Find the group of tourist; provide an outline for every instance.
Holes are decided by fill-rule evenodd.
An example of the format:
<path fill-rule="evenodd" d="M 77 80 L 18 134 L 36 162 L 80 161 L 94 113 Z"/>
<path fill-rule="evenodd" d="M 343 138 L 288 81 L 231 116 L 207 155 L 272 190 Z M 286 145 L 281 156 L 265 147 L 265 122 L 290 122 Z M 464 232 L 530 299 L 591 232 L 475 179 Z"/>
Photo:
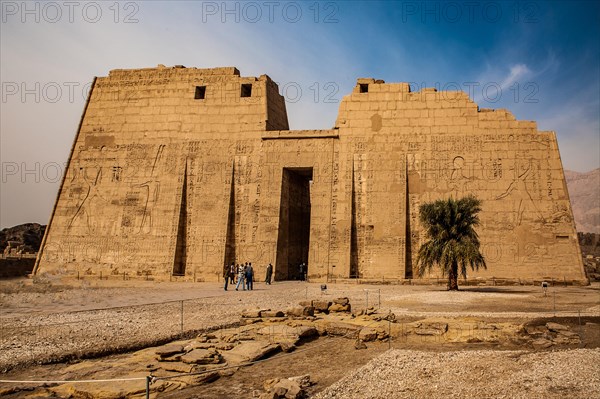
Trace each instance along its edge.
<path fill-rule="evenodd" d="M 231 265 L 225 265 L 223 277 L 224 277 L 224 290 L 227 291 L 229 284 L 236 284 L 235 290 L 238 291 L 240 284 L 244 290 L 253 290 L 254 274 L 254 270 L 251 262 L 247 262 L 244 264 L 236 264 L 232 261 Z M 269 285 L 271 284 L 273 270 L 273 266 L 269 264 L 266 269 L 265 283 Z"/>

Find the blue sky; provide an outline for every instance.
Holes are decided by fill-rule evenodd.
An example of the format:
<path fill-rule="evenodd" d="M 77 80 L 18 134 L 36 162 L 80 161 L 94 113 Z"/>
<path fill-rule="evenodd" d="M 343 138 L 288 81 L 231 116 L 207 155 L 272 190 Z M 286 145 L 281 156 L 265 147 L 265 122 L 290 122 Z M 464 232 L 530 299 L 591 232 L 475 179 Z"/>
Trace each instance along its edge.
<path fill-rule="evenodd" d="M 25 222 L 47 223 L 84 104 L 86 91 L 93 76 L 106 76 L 110 69 L 182 64 L 191 67 L 237 66 L 245 77 L 266 74 L 278 82 L 286 99 L 291 129 L 329 128 L 334 124 L 340 98 L 351 91 L 358 77 L 372 77 L 390 82 L 410 82 L 414 89 L 429 87 L 466 90 L 481 107 L 510 109 L 518 119 L 537 120 L 540 130 L 556 130 L 564 168 L 584 172 L 600 167 L 600 4 L 594 1 L 506 2 L 489 1 L 447 2 L 400 1 L 396 2 L 207 1 L 167 2 L 160 1 L 100 2 L 27 2 L 3 0 L 0 41 L 0 79 L 2 83 L 0 130 L 2 177 L 0 224 L 2 228 Z"/>

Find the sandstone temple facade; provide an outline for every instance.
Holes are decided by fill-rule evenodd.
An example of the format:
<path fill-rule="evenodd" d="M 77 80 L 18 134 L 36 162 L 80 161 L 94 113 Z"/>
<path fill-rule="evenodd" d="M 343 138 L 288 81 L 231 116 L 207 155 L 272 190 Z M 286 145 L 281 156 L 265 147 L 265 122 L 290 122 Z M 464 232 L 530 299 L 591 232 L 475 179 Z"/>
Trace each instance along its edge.
<path fill-rule="evenodd" d="M 268 263 L 273 263 L 275 280 L 295 279 L 301 262 L 307 263 L 308 278 L 319 282 L 333 279 L 416 280 L 416 252 L 424 239 L 417 212 L 422 202 L 472 193 L 483 200 L 482 224 L 478 230 L 489 269 L 469 273 L 469 279 L 586 281 L 555 133 L 537 130 L 535 122 L 517 120 L 506 110 L 481 109 L 465 93 L 425 89 L 412 93 L 407 83 L 388 83 L 372 79 L 359 79 L 352 93 L 343 98 L 334 128 L 323 130 L 289 130 L 284 99 L 269 76 L 242 77 L 236 68 L 204 69 L 160 66 L 154 69 L 112 70 L 107 77 L 95 78 L 70 154 L 70 158 L 34 272 L 143 276 L 199 281 L 220 281 L 224 263 L 251 261 L 260 280 Z"/>

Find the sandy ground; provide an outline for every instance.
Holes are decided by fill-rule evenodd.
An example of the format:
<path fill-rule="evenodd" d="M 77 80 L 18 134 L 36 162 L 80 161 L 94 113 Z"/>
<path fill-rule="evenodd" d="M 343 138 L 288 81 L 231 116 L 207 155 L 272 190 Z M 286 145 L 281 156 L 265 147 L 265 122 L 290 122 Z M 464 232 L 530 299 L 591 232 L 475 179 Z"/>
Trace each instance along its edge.
<path fill-rule="evenodd" d="M 223 291 L 222 285 L 213 283 L 159 283 L 143 281 L 104 281 L 93 280 L 73 281 L 45 280 L 34 283 L 30 280 L 0 281 L 0 367 L 8 378 L 44 370 L 49 374 L 57 365 L 30 367 L 34 364 L 73 359 L 125 351 L 168 341 L 180 336 L 209 328 L 217 328 L 238 322 L 242 309 L 257 307 L 283 310 L 305 299 L 349 297 L 355 311 L 373 305 L 385 313 L 390 311 L 407 320 L 423 317 L 474 317 L 491 320 L 506 319 L 524 321 L 545 317 L 572 317 L 572 323 L 577 323 L 578 317 L 600 316 L 600 284 L 584 287 L 551 287 L 545 296 L 539 287 L 524 286 L 506 287 L 467 287 L 461 292 L 446 292 L 442 286 L 374 286 L 350 284 L 328 284 L 327 292 L 321 292 L 320 283 L 284 282 L 271 285 L 256 282 L 254 291 Z M 387 348 L 380 347 L 360 356 L 339 344 L 335 352 L 342 367 L 331 367 L 328 374 L 316 368 L 319 391 L 376 356 Z M 263 377 L 280 370 L 290 372 L 294 367 L 278 362 L 263 371 Z M 239 375 L 231 379 L 242 393 L 253 380 Z M 310 365 L 326 355 L 317 351 L 314 355 L 307 352 L 300 364 Z M 439 351 L 453 348 L 411 348 L 419 354 L 421 349 Z M 598 357 L 598 351 L 581 355 L 585 359 Z M 225 397 L 216 384 L 213 397 Z M 427 368 L 430 360 L 426 357 L 420 360 Z M 335 357 L 328 357 L 327 363 L 337 362 Z M 358 397 L 385 397 L 381 396 L 353 396 Z M 594 331 L 594 325 L 585 327 Z"/>

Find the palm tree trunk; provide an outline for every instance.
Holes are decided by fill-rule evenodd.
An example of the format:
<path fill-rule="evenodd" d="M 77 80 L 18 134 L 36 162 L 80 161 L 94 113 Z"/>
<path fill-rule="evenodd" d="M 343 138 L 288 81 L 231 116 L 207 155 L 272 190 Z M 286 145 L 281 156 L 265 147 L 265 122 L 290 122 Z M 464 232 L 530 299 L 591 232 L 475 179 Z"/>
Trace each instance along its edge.
<path fill-rule="evenodd" d="M 458 264 L 452 264 L 451 268 L 448 274 L 448 290 L 458 290 Z"/>

